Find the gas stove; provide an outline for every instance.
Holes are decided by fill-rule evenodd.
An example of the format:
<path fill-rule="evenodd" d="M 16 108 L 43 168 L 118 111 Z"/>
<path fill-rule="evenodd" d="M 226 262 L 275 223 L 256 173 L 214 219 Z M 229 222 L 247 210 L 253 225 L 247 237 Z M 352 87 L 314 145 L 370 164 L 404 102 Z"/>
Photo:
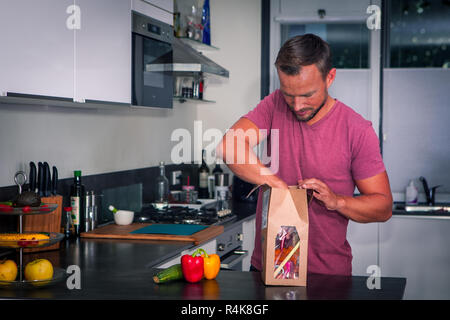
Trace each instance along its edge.
<path fill-rule="evenodd" d="M 141 212 L 136 215 L 135 221 L 145 223 L 161 223 L 188 224 L 211 225 L 220 225 L 233 220 L 236 219 L 236 215 L 232 214 L 231 210 L 220 210 L 219 212 L 213 203 L 201 207 L 200 209 L 182 205 L 171 205 L 168 207 L 161 209 L 156 209 L 153 205 L 149 204 L 143 206 Z"/>

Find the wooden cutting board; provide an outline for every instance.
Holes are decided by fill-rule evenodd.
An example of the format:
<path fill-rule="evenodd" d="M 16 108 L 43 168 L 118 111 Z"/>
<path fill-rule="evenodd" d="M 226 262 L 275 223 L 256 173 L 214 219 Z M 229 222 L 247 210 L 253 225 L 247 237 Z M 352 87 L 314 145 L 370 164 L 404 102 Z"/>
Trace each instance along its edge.
<path fill-rule="evenodd" d="M 155 240 L 176 241 L 193 242 L 196 246 L 223 233 L 225 227 L 221 226 L 210 226 L 191 235 L 180 235 L 158 234 L 146 234 L 130 233 L 132 232 L 150 225 L 145 223 L 134 223 L 126 226 L 116 225 L 115 223 L 100 227 L 92 231 L 81 233 L 80 236 L 84 238 L 105 238 L 114 239 L 147 240 Z"/>

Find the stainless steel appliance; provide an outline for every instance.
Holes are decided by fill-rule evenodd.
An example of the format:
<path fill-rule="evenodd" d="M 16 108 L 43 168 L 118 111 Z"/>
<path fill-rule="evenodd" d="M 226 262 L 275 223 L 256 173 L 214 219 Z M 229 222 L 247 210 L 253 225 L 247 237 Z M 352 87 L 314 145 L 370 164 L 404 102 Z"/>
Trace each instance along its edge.
<path fill-rule="evenodd" d="M 240 271 L 242 271 L 242 262 L 244 258 L 248 255 L 248 251 L 242 249 L 244 233 L 243 235 L 243 228 L 241 222 L 231 228 L 226 229 L 223 233 L 216 238 L 217 247 L 216 251 L 219 256 L 221 260 L 221 269 Z"/>
<path fill-rule="evenodd" d="M 135 218 L 136 222 L 151 223 L 163 223 L 186 224 L 217 225 L 221 225 L 235 220 L 237 217 L 230 211 L 225 215 L 218 215 L 215 202 L 204 206 L 199 209 L 190 207 L 189 206 L 173 205 L 159 210 L 152 205 L 143 205 L 141 212 L 137 214 Z"/>
<path fill-rule="evenodd" d="M 132 104 L 138 106 L 142 106 L 166 108 L 172 108 L 173 96 L 173 76 L 171 70 L 155 69 L 154 66 L 164 64 L 173 64 L 173 27 L 167 24 L 152 18 L 133 11 L 132 14 Z"/>
<path fill-rule="evenodd" d="M 187 206 L 172 205 L 163 209 L 156 209 L 152 204 L 143 205 L 141 212 L 135 215 L 135 222 L 152 223 L 165 223 L 188 224 L 215 225 L 225 225 L 225 231 L 216 238 L 216 253 L 220 256 L 222 269 L 242 271 L 242 261 L 249 253 L 242 249 L 243 239 L 243 230 L 242 223 L 232 223 L 238 218 L 230 209 L 226 213 L 218 210 L 217 202 L 211 202 L 198 208 L 194 208 Z"/>

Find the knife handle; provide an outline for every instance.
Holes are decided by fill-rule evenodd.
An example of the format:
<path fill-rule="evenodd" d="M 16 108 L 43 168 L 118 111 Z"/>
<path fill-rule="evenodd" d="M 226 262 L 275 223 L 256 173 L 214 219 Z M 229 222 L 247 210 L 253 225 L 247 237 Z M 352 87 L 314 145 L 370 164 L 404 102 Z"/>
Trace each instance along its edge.
<path fill-rule="evenodd" d="M 42 162 L 38 162 L 38 193 L 41 198 L 44 194 L 43 195 L 44 181 L 44 175 L 43 177 L 44 170 Z"/>
<path fill-rule="evenodd" d="M 30 165 L 29 182 L 29 191 L 34 192 L 36 192 L 36 179 L 37 171 L 35 163 L 31 161 L 29 165 Z"/>
<path fill-rule="evenodd" d="M 49 164 L 46 162 L 44 162 L 44 170 L 43 178 L 44 176 L 43 187 L 43 193 L 45 197 L 51 196 L 50 195 L 50 190 L 49 186 L 51 186 L 50 181 L 50 173 Z"/>
<path fill-rule="evenodd" d="M 57 190 L 58 174 L 57 168 L 54 165 L 52 168 L 52 177 L 51 186 L 52 194 L 55 195 L 57 194 Z"/>

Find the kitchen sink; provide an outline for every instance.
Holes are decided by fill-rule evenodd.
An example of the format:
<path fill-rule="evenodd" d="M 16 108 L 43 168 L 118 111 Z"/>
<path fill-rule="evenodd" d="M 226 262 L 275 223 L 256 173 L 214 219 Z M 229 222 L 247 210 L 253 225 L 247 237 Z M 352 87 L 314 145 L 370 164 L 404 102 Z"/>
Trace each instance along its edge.
<path fill-rule="evenodd" d="M 393 208 L 393 210 L 401 210 L 409 212 L 428 212 L 443 211 L 450 212 L 450 204 L 437 204 L 433 206 L 424 204 L 414 205 L 406 205 L 403 203 L 394 203 Z"/>

